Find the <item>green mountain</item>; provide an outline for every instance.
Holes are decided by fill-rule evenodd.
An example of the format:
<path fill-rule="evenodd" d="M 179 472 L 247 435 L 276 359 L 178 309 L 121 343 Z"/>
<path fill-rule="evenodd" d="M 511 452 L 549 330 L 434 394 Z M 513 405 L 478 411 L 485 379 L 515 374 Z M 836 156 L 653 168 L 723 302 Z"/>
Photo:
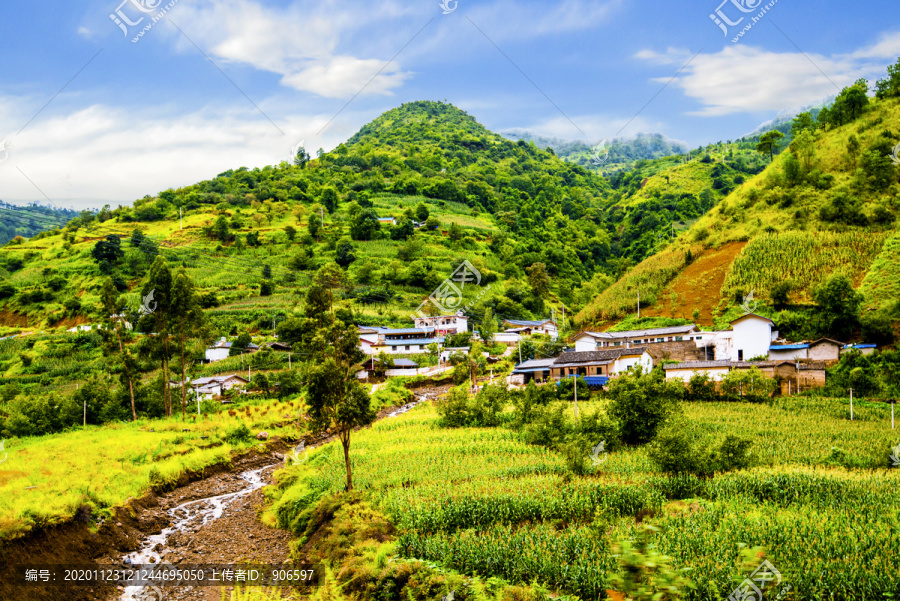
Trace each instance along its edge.
<path fill-rule="evenodd" d="M 640 289 L 643 315 L 691 318 L 696 310 L 701 321 L 722 326 L 739 313 L 741 300 L 752 291 L 761 313 L 774 317 L 788 336 L 807 337 L 823 334 L 816 322 L 815 291 L 834 273 L 843 273 L 863 296 L 863 316 L 853 336 L 889 339 L 889 323 L 899 317 L 895 305 L 900 289 L 897 218 L 900 214 L 898 168 L 892 154 L 900 138 L 900 102 L 895 95 L 869 99 L 860 85 L 843 91 L 832 106 L 822 110 L 817 119 L 797 119 L 789 146 L 783 139 L 779 154 L 759 175 L 742 180 L 729 195 L 659 252 L 641 263 L 592 302 L 576 319 L 587 327 L 597 327 L 605 321 L 616 320 L 636 312 L 636 293 Z M 716 163 L 724 171 L 725 163 Z"/>

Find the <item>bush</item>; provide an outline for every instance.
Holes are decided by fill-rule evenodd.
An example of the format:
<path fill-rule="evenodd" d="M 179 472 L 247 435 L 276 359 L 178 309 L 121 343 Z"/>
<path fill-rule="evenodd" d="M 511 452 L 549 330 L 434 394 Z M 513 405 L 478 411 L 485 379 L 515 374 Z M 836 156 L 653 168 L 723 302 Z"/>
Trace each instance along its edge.
<path fill-rule="evenodd" d="M 583 378 L 579 376 L 576 378 L 565 378 L 558 382 L 557 389 L 557 398 L 560 400 L 567 400 L 574 401 L 576 384 L 575 383 L 577 380 L 577 387 L 578 399 L 585 401 L 589 400 L 591 396 L 591 391 Z"/>
<path fill-rule="evenodd" d="M 733 435 L 728 435 L 718 447 L 711 448 L 705 443 L 696 443 L 696 435 L 692 432 L 689 423 L 677 422 L 669 425 L 661 431 L 651 446 L 649 453 L 652 460 L 667 474 L 692 474 L 702 477 L 708 477 L 715 473 L 747 468 L 751 462 L 749 453 L 752 442 Z"/>
<path fill-rule="evenodd" d="M 582 413 L 576 426 L 576 430 L 579 436 L 593 446 L 602 441 L 605 442 L 605 450 L 610 451 L 615 450 L 620 444 L 620 436 L 617 424 L 610 419 L 606 414 L 599 410 L 591 413 L 586 412 Z"/>
<path fill-rule="evenodd" d="M 572 432 L 570 424 L 566 420 L 565 413 L 568 406 L 563 402 L 557 402 L 541 409 L 533 421 L 526 430 L 526 439 L 531 444 L 543 446 L 552 449 L 560 449 Z"/>
<path fill-rule="evenodd" d="M 251 439 L 252 434 L 246 424 L 242 423 L 228 430 L 223 439 L 230 444 L 235 445 Z"/>
<path fill-rule="evenodd" d="M 516 391 L 511 394 L 511 399 L 514 406 L 513 423 L 516 426 L 522 426 L 531 423 L 540 413 L 541 408 L 556 400 L 556 392 L 552 385 L 537 386 L 533 381 L 528 383 L 524 390 Z"/>
<path fill-rule="evenodd" d="M 753 443 L 749 440 L 743 439 L 734 435 L 728 435 L 717 450 L 715 455 L 717 471 L 730 471 L 749 467 L 750 463 L 750 448 Z"/>
<path fill-rule="evenodd" d="M 498 385 L 486 385 L 477 394 L 471 409 L 470 420 L 470 425 L 486 427 L 494 427 L 500 424 L 500 416 L 509 401 L 509 394 L 506 388 Z"/>
<path fill-rule="evenodd" d="M 888 345 L 893 343 L 894 339 L 893 323 L 890 317 L 883 312 L 877 312 L 864 314 L 860 320 L 862 337 L 865 342 L 881 345 Z"/>
<path fill-rule="evenodd" d="M 629 444 L 641 444 L 651 441 L 670 415 L 678 410 L 679 402 L 684 396 L 685 390 L 681 381 L 666 381 L 664 373 L 660 368 L 645 374 L 638 368 L 613 380 L 609 387 L 609 395 L 612 401 L 609 407 L 609 415 L 619 423 L 619 428 L 623 441 Z"/>
<path fill-rule="evenodd" d="M 691 401 L 702 402 L 710 402 L 718 400 L 715 381 L 706 373 L 697 373 L 692 376 L 689 381 L 687 387 L 687 396 Z"/>
<path fill-rule="evenodd" d="M 463 427 L 467 425 L 469 421 L 472 409 L 469 394 L 465 387 L 457 387 L 451 389 L 445 396 L 437 401 L 436 406 L 437 412 L 441 416 L 443 425 L 447 427 Z"/>

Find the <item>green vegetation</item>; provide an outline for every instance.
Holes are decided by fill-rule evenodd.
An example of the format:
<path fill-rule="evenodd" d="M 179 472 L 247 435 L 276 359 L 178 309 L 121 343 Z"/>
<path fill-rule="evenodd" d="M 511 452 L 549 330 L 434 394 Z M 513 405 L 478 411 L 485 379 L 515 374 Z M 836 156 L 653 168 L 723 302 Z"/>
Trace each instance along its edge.
<path fill-rule="evenodd" d="M 845 407 L 833 401 L 787 399 L 769 404 L 723 403 L 688 403 L 683 406 L 683 437 L 697 445 L 693 457 L 703 448 L 713 451 L 718 467 L 701 478 L 684 472 L 668 476 L 656 467 L 648 447 L 614 447 L 597 467 L 590 464 L 594 442 L 582 443 L 580 454 L 589 467 L 583 476 L 568 458 L 564 441 L 560 453 L 528 444 L 527 430 L 487 427 L 443 429 L 437 411 L 427 405 L 361 433 L 355 444 L 359 452 L 354 474 L 359 501 L 330 496 L 343 488 L 341 455 L 324 449 L 305 466 L 288 468 L 279 474 L 280 490 L 274 493 L 270 518 L 307 539 L 324 525 L 314 521 L 317 503 L 369 508 L 384 521 L 366 535 L 391 561 L 378 563 L 372 555 L 344 555 L 340 546 L 320 549 L 321 559 L 330 565 L 333 581 L 350 598 L 364 598 L 402 565 L 415 574 L 422 562 L 458 583 L 464 577 L 497 578 L 503 587 L 528 586 L 593 599 L 607 590 L 627 590 L 628 573 L 646 557 L 669 556 L 654 583 L 659 588 L 682 569 L 695 588 L 689 592 L 681 580 L 678 589 L 685 599 L 724 599 L 747 573 L 742 549 L 760 545 L 792 586 L 797 600 L 835 593 L 846 599 L 866 599 L 900 592 L 889 562 L 898 551 L 888 534 L 897 524 L 897 471 L 886 471 L 889 450 L 896 442 L 886 407 L 861 407 L 852 426 Z M 839 446 L 844 454 L 883 468 L 873 472 L 831 467 L 832 447 Z M 427 578 L 413 578 L 383 593 L 385 599 L 403 599 Z M 582 412 L 602 415 L 610 406 L 603 400 L 579 403 Z M 561 423 L 570 436 L 579 430 L 570 403 Z M 514 401 L 501 415 L 501 422 L 512 424 L 521 401 Z M 854 570 L 848 571 L 843 560 L 852 539 Z M 557 419 L 536 417 L 544 431 Z M 654 524 L 648 531 L 635 521 L 636 517 Z M 337 521 L 330 528 L 348 530 Z"/>

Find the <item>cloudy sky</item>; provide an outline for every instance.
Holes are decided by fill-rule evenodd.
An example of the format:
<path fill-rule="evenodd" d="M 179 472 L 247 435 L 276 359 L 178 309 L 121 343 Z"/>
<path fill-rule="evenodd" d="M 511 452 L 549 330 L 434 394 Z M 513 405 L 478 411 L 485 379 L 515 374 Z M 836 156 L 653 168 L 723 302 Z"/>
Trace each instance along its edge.
<path fill-rule="evenodd" d="M 57 206 L 115 206 L 168 188 L 191 184 L 233 167 L 278 164 L 302 140 L 308 148 L 332 148 L 383 112 L 406 101 L 448 99 L 494 131 L 523 127 L 545 135 L 596 140 L 653 131 L 695 145 L 738 137 L 781 112 L 813 103 L 864 77 L 874 83 L 900 55 L 900 8 L 895 1 L 875 0 L 850 4 L 827 0 L 811 2 L 745 0 L 680 2 L 604 0 L 437 0 L 317 0 L 48 0 L 5 5 L 0 30 L 5 50 L 0 66 L 0 199 L 17 203 L 52 200 Z"/>

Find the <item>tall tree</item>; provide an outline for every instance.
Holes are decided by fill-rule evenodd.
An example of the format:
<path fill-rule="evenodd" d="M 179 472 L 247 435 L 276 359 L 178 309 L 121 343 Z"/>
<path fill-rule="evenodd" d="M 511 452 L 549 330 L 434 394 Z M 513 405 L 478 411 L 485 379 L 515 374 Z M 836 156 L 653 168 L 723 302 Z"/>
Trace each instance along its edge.
<path fill-rule="evenodd" d="M 526 270 L 528 277 L 529 283 L 535 296 L 539 298 L 546 298 L 550 292 L 550 277 L 545 264 L 539 262 L 529 266 Z"/>
<path fill-rule="evenodd" d="M 778 149 L 779 141 L 784 138 L 784 134 L 777 130 L 772 130 L 762 135 L 756 148 L 757 152 L 770 155 L 770 161 L 774 159 L 774 154 Z"/>
<path fill-rule="evenodd" d="M 319 291 L 306 306 L 307 318 L 320 326 L 316 332 L 313 348 L 313 361 L 317 366 L 311 369 L 308 377 L 309 387 L 307 402 L 314 432 L 321 433 L 332 429 L 340 440 L 344 451 L 346 478 L 345 490 L 352 490 L 353 486 L 350 458 L 351 435 L 354 428 L 374 422 L 375 413 L 372 409 L 368 393 L 364 390 L 354 374 L 365 356 L 360 352 L 358 331 L 353 324 L 346 323 L 335 317 L 333 291 L 345 285 L 345 274 L 335 266 L 324 266 L 317 274 L 312 286 Z"/>
<path fill-rule="evenodd" d="M 162 380 L 163 384 L 162 397 L 164 401 L 167 417 L 172 415 L 171 387 L 169 383 L 169 363 L 171 356 L 170 341 L 172 282 L 172 274 L 165 259 L 161 256 L 157 256 L 150 268 L 142 288 L 142 299 L 152 299 L 156 306 L 147 306 L 145 301 L 144 311 L 149 311 L 148 317 L 156 334 L 155 355 L 160 362 L 163 374 Z"/>
<path fill-rule="evenodd" d="M 183 267 L 176 274 L 172 282 L 170 307 L 172 322 L 172 329 L 179 345 L 181 374 L 181 389 L 183 416 L 186 417 L 186 363 L 185 348 L 188 340 L 197 337 L 202 337 L 204 322 L 204 316 L 194 284 Z"/>
<path fill-rule="evenodd" d="M 133 376 L 136 371 L 136 364 L 132 356 L 123 346 L 120 328 L 124 321 L 124 303 L 119 296 L 111 278 L 107 278 L 101 290 L 101 302 L 103 314 L 103 319 L 115 333 L 119 351 L 123 358 L 122 378 L 123 384 L 127 383 L 129 389 L 133 421 L 137 419 L 134 393 Z"/>
<path fill-rule="evenodd" d="M 497 324 L 494 318 L 492 307 L 488 307 L 485 311 L 483 318 L 479 325 L 479 334 L 483 342 L 487 345 L 492 345 L 494 337 L 497 332 Z"/>

